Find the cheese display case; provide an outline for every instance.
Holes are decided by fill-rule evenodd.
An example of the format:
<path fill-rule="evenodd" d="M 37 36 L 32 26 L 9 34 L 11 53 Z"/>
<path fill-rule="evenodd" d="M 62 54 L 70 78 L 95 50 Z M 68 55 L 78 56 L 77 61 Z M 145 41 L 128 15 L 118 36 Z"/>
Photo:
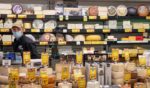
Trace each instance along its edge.
<path fill-rule="evenodd" d="M 37 0 L 31 0 L 31 2 L 26 0 L 22 1 L 15 0 L 11 2 L 4 0 L 0 1 L 0 88 L 150 88 L 150 34 L 150 9 L 149 0 L 113 0 L 77 0 L 43 0 L 45 1 Z M 14 25 L 18 27 L 23 30 L 23 35 L 27 37 L 25 46 L 31 47 L 28 43 L 32 41 L 33 46 L 34 45 L 31 49 L 25 50 L 26 47 L 19 45 L 20 52 L 14 50 L 17 39 L 13 30 Z M 38 53 L 37 58 L 33 58 L 33 53 Z M 37 52 L 33 52 L 33 47 L 37 50 Z M 20 42 L 21 44 L 24 42 Z"/>

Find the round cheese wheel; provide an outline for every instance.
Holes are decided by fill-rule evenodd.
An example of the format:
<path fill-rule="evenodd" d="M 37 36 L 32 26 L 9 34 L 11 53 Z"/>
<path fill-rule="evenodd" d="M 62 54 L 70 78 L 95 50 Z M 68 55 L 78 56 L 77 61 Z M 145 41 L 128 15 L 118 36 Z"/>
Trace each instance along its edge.
<path fill-rule="evenodd" d="M 123 78 L 124 76 L 124 72 L 116 72 L 112 71 L 112 77 L 115 79 L 119 78 Z"/>
<path fill-rule="evenodd" d="M 39 40 L 41 42 L 49 42 L 50 38 L 50 34 L 48 33 L 44 33 L 46 34 L 43 34 Z"/>
<path fill-rule="evenodd" d="M 33 28 L 40 29 L 42 29 L 44 24 L 42 20 L 34 20 L 32 24 Z"/>
<path fill-rule="evenodd" d="M 97 16 L 98 14 L 98 7 L 96 6 L 91 6 L 90 8 L 89 6 L 88 15 L 91 16 Z"/>
<path fill-rule="evenodd" d="M 147 6 L 142 5 L 138 7 L 138 15 L 143 17 L 148 15 L 149 14 L 149 10 Z"/>
<path fill-rule="evenodd" d="M 100 41 L 101 40 L 101 36 L 99 35 L 89 35 L 87 36 L 86 37 L 86 41 Z"/>
<path fill-rule="evenodd" d="M 116 7 L 114 6 L 109 6 L 108 9 L 108 16 L 115 16 L 116 14 Z"/>
<path fill-rule="evenodd" d="M 66 41 L 73 41 L 74 40 L 72 36 L 70 35 L 66 35 Z"/>
<path fill-rule="evenodd" d="M 83 35 L 77 35 L 74 37 L 74 41 L 85 41 L 85 36 Z"/>
<path fill-rule="evenodd" d="M 124 5 L 119 5 L 117 8 L 117 15 L 120 16 L 126 16 L 127 14 L 127 7 Z"/>
<path fill-rule="evenodd" d="M 128 15 L 131 16 L 136 16 L 137 14 L 137 9 L 133 7 L 129 7 L 127 8 L 128 10 Z"/>
<path fill-rule="evenodd" d="M 20 5 L 14 5 L 12 8 L 12 12 L 15 14 L 21 14 L 23 11 L 23 7 Z"/>
<path fill-rule="evenodd" d="M 122 63 L 116 63 L 118 64 L 114 63 L 116 64 L 112 64 L 112 71 L 119 72 L 125 71 L 124 70 L 124 64 Z"/>
<path fill-rule="evenodd" d="M 44 26 L 45 30 L 46 29 L 52 28 L 50 29 L 55 29 L 57 25 L 56 21 L 52 20 L 51 20 L 47 22 L 46 22 Z"/>

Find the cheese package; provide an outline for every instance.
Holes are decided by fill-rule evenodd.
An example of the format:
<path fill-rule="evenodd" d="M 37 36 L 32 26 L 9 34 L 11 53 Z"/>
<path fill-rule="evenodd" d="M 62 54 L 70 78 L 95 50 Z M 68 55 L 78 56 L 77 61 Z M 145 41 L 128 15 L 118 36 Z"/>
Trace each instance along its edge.
<path fill-rule="evenodd" d="M 109 20 L 108 25 L 109 23 L 109 29 L 117 29 L 117 20 Z"/>
<path fill-rule="evenodd" d="M 125 66 L 125 70 L 129 71 L 130 72 L 137 70 L 136 69 L 136 64 L 135 63 L 129 62 L 130 63 L 126 63 Z"/>
<path fill-rule="evenodd" d="M 145 78 L 147 74 L 147 72 L 145 68 L 139 68 L 141 67 L 137 68 L 137 73 L 139 77 Z"/>
<path fill-rule="evenodd" d="M 72 88 L 72 83 L 67 82 L 65 83 L 60 83 L 58 84 L 58 88 Z"/>
<path fill-rule="evenodd" d="M 4 28 L 12 28 L 13 24 L 13 23 L 12 19 L 7 19 L 4 24 Z"/>
<path fill-rule="evenodd" d="M 123 29 L 131 29 L 132 28 L 131 23 L 130 21 L 123 21 Z"/>
<path fill-rule="evenodd" d="M 144 25 L 143 23 L 144 29 L 149 29 L 150 27 L 150 25 L 148 23 L 144 23 Z"/>
<path fill-rule="evenodd" d="M 52 20 L 49 21 L 44 24 L 44 28 L 47 29 L 55 29 L 57 25 L 56 21 Z"/>
<path fill-rule="evenodd" d="M 99 11 L 98 15 L 101 16 L 107 16 L 108 12 L 108 8 L 103 6 L 103 8 L 101 5 L 99 8 L 98 6 L 98 11 Z"/>
<path fill-rule="evenodd" d="M 133 23 L 133 28 L 136 29 L 143 29 L 144 27 L 143 23 Z"/>
<path fill-rule="evenodd" d="M 124 5 L 119 5 L 117 8 L 117 15 L 120 16 L 126 16 L 128 11 L 127 12 L 127 7 Z"/>
<path fill-rule="evenodd" d="M 98 7 L 96 6 L 92 6 L 90 7 L 89 7 L 88 11 L 88 15 L 91 16 L 97 16 L 98 14 Z"/>
<path fill-rule="evenodd" d="M 73 41 L 75 39 L 70 35 L 66 35 L 65 38 L 66 36 L 66 41 Z"/>
<path fill-rule="evenodd" d="M 146 58 L 146 66 L 150 66 L 150 58 L 149 60 L 150 55 L 150 51 L 148 50 L 146 50 L 146 52 L 145 50 L 143 54 Z"/>
<path fill-rule="evenodd" d="M 43 15 L 56 15 L 56 11 L 54 10 L 43 10 Z"/>
<path fill-rule="evenodd" d="M 35 16 L 36 15 L 41 14 L 43 14 L 43 11 L 37 10 L 38 11 L 34 11 Z"/>
<path fill-rule="evenodd" d="M 42 9 L 42 7 L 40 6 L 35 6 L 33 7 L 34 11 L 41 11 Z"/>
<path fill-rule="evenodd" d="M 93 24 L 85 24 L 84 27 L 86 29 L 95 29 L 95 25 Z"/>
<path fill-rule="evenodd" d="M 136 37 L 134 36 L 129 36 L 128 40 L 129 38 L 129 41 L 136 41 Z"/>
<path fill-rule="evenodd" d="M 87 82 L 87 87 L 85 88 L 99 88 L 100 85 L 98 81 L 94 80 L 92 81 Z"/>
<path fill-rule="evenodd" d="M 10 10 L 0 10 L 0 14 L 12 14 L 12 11 Z"/>
<path fill-rule="evenodd" d="M 82 14 L 82 9 L 78 8 L 64 8 L 64 15 L 67 16 L 81 16 Z"/>
<path fill-rule="evenodd" d="M 112 71 L 112 78 L 117 79 L 125 77 L 124 76 L 124 72 L 118 72 Z"/>
<path fill-rule="evenodd" d="M 108 15 L 111 16 L 115 16 L 116 14 L 116 7 L 114 6 L 109 6 L 108 9 Z"/>
<path fill-rule="evenodd" d="M 5 10 L 11 10 L 12 6 L 11 4 L 0 4 L 0 9 Z"/>
<path fill-rule="evenodd" d="M 12 40 L 12 35 L 3 35 L 2 37 L 2 41 L 5 42 L 11 42 Z"/>
<path fill-rule="evenodd" d="M 101 40 L 101 36 L 99 35 L 89 35 L 87 36 L 86 37 L 86 41 L 100 41 Z"/>
<path fill-rule="evenodd" d="M 74 41 L 85 41 L 85 36 L 83 35 L 77 35 L 74 37 Z"/>
<path fill-rule="evenodd" d="M 112 63 L 112 71 L 119 72 L 125 71 L 124 70 L 124 64 L 123 63 L 119 63 L 115 64 Z"/>
<path fill-rule="evenodd" d="M 118 79 L 112 79 L 112 83 L 116 85 L 120 85 L 124 84 L 124 79 L 122 78 Z"/>

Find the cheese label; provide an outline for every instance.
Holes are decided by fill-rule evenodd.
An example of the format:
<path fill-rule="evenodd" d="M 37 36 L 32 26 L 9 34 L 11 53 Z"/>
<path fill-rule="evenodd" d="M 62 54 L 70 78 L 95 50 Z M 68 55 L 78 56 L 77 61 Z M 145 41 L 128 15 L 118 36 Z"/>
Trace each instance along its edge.
<path fill-rule="evenodd" d="M 36 18 L 40 19 L 45 18 L 45 15 L 39 14 L 35 16 L 37 17 Z"/>
<path fill-rule="evenodd" d="M 7 18 L 16 18 L 16 15 L 14 14 L 11 14 L 7 15 Z"/>
<path fill-rule="evenodd" d="M 44 32 L 53 32 L 53 29 L 44 29 Z"/>
<path fill-rule="evenodd" d="M 97 74 L 96 69 L 96 67 L 90 67 L 90 70 L 89 77 L 91 80 L 96 79 Z"/>
<path fill-rule="evenodd" d="M 76 54 L 76 63 L 78 64 L 82 64 L 83 60 L 83 55 L 82 51 L 77 51 Z"/>
<path fill-rule="evenodd" d="M 12 42 L 10 41 L 7 41 L 3 42 L 3 45 L 12 45 Z"/>
<path fill-rule="evenodd" d="M 93 20 L 97 19 L 97 16 L 89 16 L 89 19 Z"/>
<path fill-rule="evenodd" d="M 40 30 L 38 29 L 31 29 L 31 32 L 40 32 Z"/>
<path fill-rule="evenodd" d="M 125 50 L 124 52 L 125 60 L 128 61 L 130 60 L 130 55 L 128 50 Z"/>
<path fill-rule="evenodd" d="M 33 81 L 36 79 L 36 69 L 34 68 L 30 68 L 27 70 L 27 74 L 28 80 Z"/>
<path fill-rule="evenodd" d="M 59 15 L 59 21 L 63 21 L 64 17 L 63 15 Z"/>
<path fill-rule="evenodd" d="M 85 23 L 88 19 L 87 16 L 83 16 L 83 20 Z"/>
<path fill-rule="evenodd" d="M 150 78 L 150 68 L 148 66 L 147 71 L 147 76 L 149 76 Z"/>
<path fill-rule="evenodd" d="M 145 29 L 138 29 L 138 32 L 145 32 Z"/>
<path fill-rule="evenodd" d="M 124 81 L 130 81 L 131 77 L 131 73 L 125 72 L 124 79 Z"/>
<path fill-rule="evenodd" d="M 23 63 L 25 64 L 29 64 L 31 59 L 31 55 L 30 52 L 23 52 Z"/>
<path fill-rule="evenodd" d="M 119 60 L 119 50 L 117 49 L 112 49 L 112 60 L 116 62 L 117 61 Z"/>
<path fill-rule="evenodd" d="M 87 44 L 92 44 L 92 42 L 90 41 L 84 41 L 85 46 Z"/>
<path fill-rule="evenodd" d="M 19 78 L 19 70 L 16 68 L 11 68 L 9 72 L 9 80 L 10 82 L 15 81 L 13 82 L 18 82 Z"/>
<path fill-rule="evenodd" d="M 104 20 L 108 19 L 108 16 L 107 15 L 102 15 L 104 16 L 100 16 L 101 21 L 102 20 Z"/>
<path fill-rule="evenodd" d="M 110 33 L 110 29 L 103 29 L 103 33 Z"/>
<path fill-rule="evenodd" d="M 74 69 L 74 73 L 73 71 L 74 75 L 74 79 L 77 81 L 79 78 L 79 76 L 80 78 L 82 74 L 81 69 Z"/>
<path fill-rule="evenodd" d="M 141 66 L 145 66 L 146 64 L 146 57 L 144 56 L 139 56 L 139 65 Z"/>
<path fill-rule="evenodd" d="M 48 42 L 39 42 L 40 45 L 48 45 Z"/>
<path fill-rule="evenodd" d="M 79 77 L 77 84 L 78 82 L 78 88 L 86 88 L 86 81 L 84 77 Z"/>
<path fill-rule="evenodd" d="M 146 19 L 149 20 L 150 20 L 150 16 L 146 16 Z"/>
<path fill-rule="evenodd" d="M 124 29 L 125 32 L 132 32 L 132 29 Z"/>
<path fill-rule="evenodd" d="M 80 29 L 72 29 L 72 33 L 76 33 L 80 32 Z"/>
<path fill-rule="evenodd" d="M 41 54 L 42 64 L 44 66 L 48 66 L 49 64 L 49 57 L 48 53 L 43 53 Z"/>
<path fill-rule="evenodd" d="M 42 75 L 41 78 L 41 85 L 48 85 L 48 75 Z"/>
<path fill-rule="evenodd" d="M 62 80 L 66 80 L 69 79 L 69 67 L 65 66 L 63 66 L 62 69 L 62 73 L 61 78 Z"/>
<path fill-rule="evenodd" d="M 0 32 L 10 32 L 10 29 L 6 28 L 2 28 L 1 27 Z"/>
<path fill-rule="evenodd" d="M 67 44 L 66 41 L 60 41 L 59 40 L 58 45 L 66 45 Z"/>
<path fill-rule="evenodd" d="M 18 15 L 18 18 L 27 18 L 27 15 Z"/>
<path fill-rule="evenodd" d="M 86 32 L 88 33 L 92 33 L 96 31 L 93 29 L 87 29 Z"/>

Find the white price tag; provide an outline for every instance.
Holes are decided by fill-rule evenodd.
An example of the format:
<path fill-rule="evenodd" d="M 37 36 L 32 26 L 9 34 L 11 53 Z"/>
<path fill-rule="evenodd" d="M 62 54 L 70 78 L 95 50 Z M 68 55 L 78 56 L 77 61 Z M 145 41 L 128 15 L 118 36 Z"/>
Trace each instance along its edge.
<path fill-rule="evenodd" d="M 80 45 L 80 41 L 78 41 L 77 40 L 76 45 Z"/>
<path fill-rule="evenodd" d="M 69 20 L 69 16 L 67 14 L 65 17 L 65 20 Z"/>
<path fill-rule="evenodd" d="M 67 29 L 63 29 L 63 33 L 67 33 Z"/>
<path fill-rule="evenodd" d="M 5 66 L 10 66 L 11 64 L 11 60 L 2 60 L 2 65 Z"/>

